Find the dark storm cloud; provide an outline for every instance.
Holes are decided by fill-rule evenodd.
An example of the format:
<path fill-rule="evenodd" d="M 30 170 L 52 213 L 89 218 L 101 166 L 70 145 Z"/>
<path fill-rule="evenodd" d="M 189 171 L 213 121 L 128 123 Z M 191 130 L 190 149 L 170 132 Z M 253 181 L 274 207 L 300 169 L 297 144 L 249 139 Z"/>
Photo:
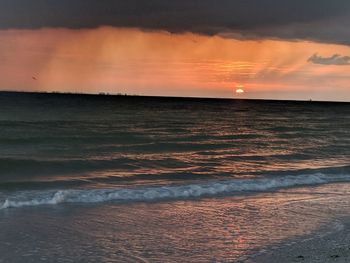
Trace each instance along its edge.
<path fill-rule="evenodd" d="M 170 32 L 191 32 L 211 35 L 220 34 L 232 37 L 253 38 L 262 38 L 266 37 L 288 39 L 307 39 L 319 41 L 346 44 L 350 44 L 350 33 L 348 29 L 350 25 L 350 0 L 344 0 L 26 0 L 25 0 L 0 0 L 0 28 L 4 29 L 13 28 L 30 28 L 53 27 L 78 28 L 88 28 L 106 25 L 120 27 L 137 27 L 142 29 L 161 30 L 166 30 Z"/>
<path fill-rule="evenodd" d="M 343 56 L 336 54 L 330 57 L 323 57 L 316 54 L 315 54 L 309 58 L 308 61 L 309 62 L 316 64 L 327 65 L 350 65 L 350 57 L 348 56 Z"/>

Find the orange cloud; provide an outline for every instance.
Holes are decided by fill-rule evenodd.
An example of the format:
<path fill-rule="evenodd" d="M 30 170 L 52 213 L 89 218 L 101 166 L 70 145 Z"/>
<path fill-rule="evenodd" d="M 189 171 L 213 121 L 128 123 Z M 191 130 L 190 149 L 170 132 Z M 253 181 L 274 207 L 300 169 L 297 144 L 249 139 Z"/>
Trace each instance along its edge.
<path fill-rule="evenodd" d="M 343 67 L 315 65 L 307 62 L 308 57 L 316 52 L 325 56 L 336 53 L 350 54 L 350 48 L 345 46 L 320 44 L 308 42 L 264 41 L 242 41 L 217 37 L 200 36 L 193 34 L 172 34 L 164 32 L 143 32 L 136 29 L 120 29 L 108 27 L 95 29 L 75 30 L 64 29 L 10 30 L 0 31 L 0 88 L 5 89 L 84 92 L 91 93 L 105 92 L 153 95 L 231 97 L 235 95 L 235 84 L 242 83 L 249 92 L 247 96 L 262 98 L 303 98 L 313 96 L 334 96 L 328 99 L 350 99 L 348 84 L 350 80 L 349 68 Z"/>

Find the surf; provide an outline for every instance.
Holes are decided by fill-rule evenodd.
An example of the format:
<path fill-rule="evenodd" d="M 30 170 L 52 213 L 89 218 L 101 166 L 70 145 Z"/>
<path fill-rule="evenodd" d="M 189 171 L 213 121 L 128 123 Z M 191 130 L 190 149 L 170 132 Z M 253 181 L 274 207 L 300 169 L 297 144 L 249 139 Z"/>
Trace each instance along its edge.
<path fill-rule="evenodd" d="M 266 192 L 278 189 L 302 186 L 309 186 L 340 182 L 350 182 L 350 176 L 345 174 L 343 175 L 327 175 L 318 173 L 316 174 L 267 178 L 245 179 L 213 181 L 205 183 L 146 187 L 124 188 L 102 189 L 74 189 L 35 191 L 21 191 L 13 193 L 4 200 L 0 207 L 1 210 L 5 209 L 35 206 L 50 205 L 55 205 L 71 203 L 79 204 L 113 202 L 123 203 L 128 202 L 155 202 L 167 200 L 188 200 L 209 197 L 214 197 L 227 196 L 237 194 L 248 194 L 254 192 Z"/>

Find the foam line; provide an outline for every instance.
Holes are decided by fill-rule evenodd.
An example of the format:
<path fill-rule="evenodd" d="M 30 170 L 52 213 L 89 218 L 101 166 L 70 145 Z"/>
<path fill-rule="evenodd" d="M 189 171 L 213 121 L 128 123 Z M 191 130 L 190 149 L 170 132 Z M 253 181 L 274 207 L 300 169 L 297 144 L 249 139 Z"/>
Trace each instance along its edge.
<path fill-rule="evenodd" d="M 2 209 L 44 205 L 55 205 L 65 203 L 99 203 L 112 201 L 117 202 L 143 202 L 167 200 L 190 199 L 204 197 L 213 197 L 223 195 L 229 195 L 237 193 L 245 193 L 253 191 L 262 192 L 280 188 L 286 188 L 307 185 L 315 185 L 345 181 L 350 181 L 350 176 L 346 175 L 326 175 L 318 173 L 311 175 L 289 176 L 279 177 L 237 180 L 217 181 L 205 183 L 170 186 L 147 187 L 129 188 L 103 189 L 98 189 L 80 190 L 72 189 L 53 191 L 27 191 L 15 193 L 5 199 L 0 207 Z"/>

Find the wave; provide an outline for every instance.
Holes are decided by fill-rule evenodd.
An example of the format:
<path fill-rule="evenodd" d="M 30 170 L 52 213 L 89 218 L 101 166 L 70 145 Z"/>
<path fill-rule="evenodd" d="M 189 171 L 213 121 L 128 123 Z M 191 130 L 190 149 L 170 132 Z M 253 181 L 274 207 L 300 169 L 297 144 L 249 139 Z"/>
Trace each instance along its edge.
<path fill-rule="evenodd" d="M 215 197 L 231 195 L 237 193 L 262 192 L 276 189 L 312 185 L 317 185 L 335 182 L 343 182 L 350 181 L 350 175 L 328 175 L 320 174 L 293 176 L 268 178 L 220 181 L 198 184 L 145 187 L 131 188 L 101 189 L 91 189 L 79 190 L 75 189 L 43 191 L 35 191 L 17 192 L 7 198 L 0 207 L 0 209 L 15 208 L 30 206 L 49 205 L 54 205 L 66 203 L 89 203 L 118 202 L 152 202 L 165 200 L 194 199 L 204 197 Z"/>
<path fill-rule="evenodd" d="M 3 175 L 9 175 L 12 177 L 21 177 L 30 175 L 34 175 L 36 176 L 40 175 L 82 173 L 92 171 L 96 171 L 118 169 L 122 169 L 126 170 L 131 169 L 137 164 L 137 160 L 133 160 L 132 158 L 120 157 L 121 158 L 109 159 L 68 159 L 46 160 L 26 159 L 22 159 L 0 158 L 0 163 L 1 171 Z"/>

